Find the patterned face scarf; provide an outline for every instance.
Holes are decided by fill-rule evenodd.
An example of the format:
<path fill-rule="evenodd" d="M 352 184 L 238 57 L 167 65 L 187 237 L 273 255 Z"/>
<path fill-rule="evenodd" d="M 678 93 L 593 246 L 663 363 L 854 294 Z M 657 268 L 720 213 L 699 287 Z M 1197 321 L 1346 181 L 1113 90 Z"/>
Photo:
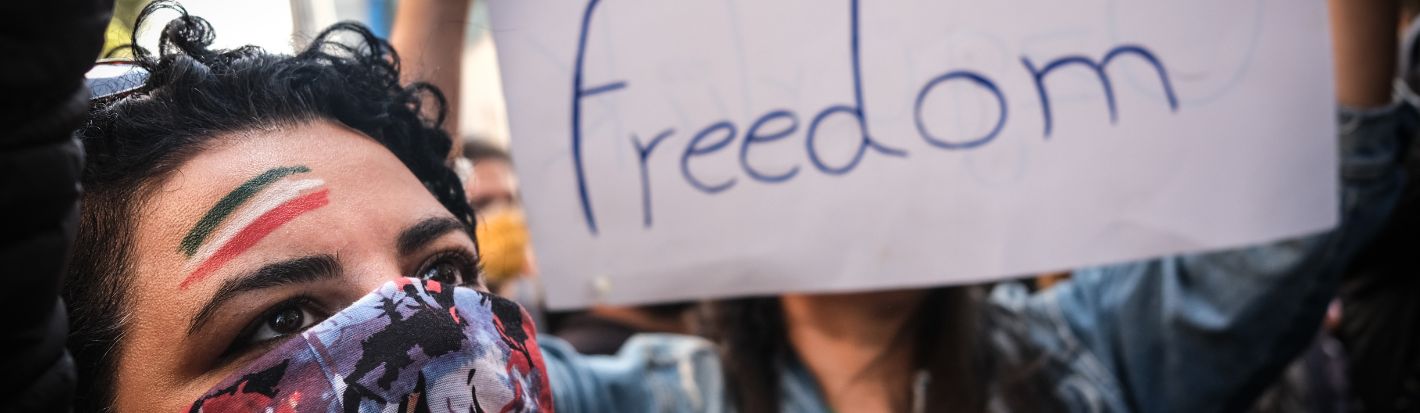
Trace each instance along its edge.
<path fill-rule="evenodd" d="M 531 321 L 517 304 L 490 294 L 417 279 L 403 278 L 389 283 L 326 320 L 292 338 L 224 380 L 191 406 L 190 412 L 431 412 L 554 412 L 548 380 Z"/>

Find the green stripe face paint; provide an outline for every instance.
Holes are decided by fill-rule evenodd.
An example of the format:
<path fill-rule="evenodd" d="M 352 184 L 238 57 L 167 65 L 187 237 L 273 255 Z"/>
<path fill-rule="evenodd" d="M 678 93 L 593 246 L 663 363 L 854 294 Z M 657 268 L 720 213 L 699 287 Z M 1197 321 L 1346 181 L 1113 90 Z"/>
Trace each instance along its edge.
<path fill-rule="evenodd" d="M 287 176 L 311 172 L 307 166 L 291 166 L 274 168 L 248 180 L 227 194 L 202 217 L 187 234 L 183 239 L 180 245 L 180 251 L 188 257 L 192 257 L 218 226 L 243 204 L 269 185 Z"/>
<path fill-rule="evenodd" d="M 201 281 L 287 223 L 306 213 L 322 208 L 329 203 L 329 190 L 322 179 L 314 178 L 301 179 L 295 175 L 309 173 L 310 169 L 304 166 L 291 166 L 271 169 L 246 181 L 220 199 L 193 227 L 184 239 L 180 249 L 188 258 L 183 270 L 189 274 L 178 286 L 185 290 L 190 284 Z"/>

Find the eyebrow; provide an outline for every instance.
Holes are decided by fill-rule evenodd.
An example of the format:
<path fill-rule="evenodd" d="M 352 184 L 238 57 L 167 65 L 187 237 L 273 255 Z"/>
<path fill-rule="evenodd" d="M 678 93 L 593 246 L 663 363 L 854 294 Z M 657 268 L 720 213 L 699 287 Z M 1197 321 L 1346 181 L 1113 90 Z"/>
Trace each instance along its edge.
<path fill-rule="evenodd" d="M 474 236 L 469 228 L 460 221 L 450 217 L 431 217 L 423 220 L 403 230 L 398 236 L 396 242 L 396 249 L 401 256 L 413 254 L 423 247 L 449 232 L 464 230 L 472 240 Z"/>
<path fill-rule="evenodd" d="M 187 331 L 187 335 L 191 336 L 205 325 L 221 306 L 241 294 L 271 288 L 336 278 L 341 274 L 341 267 L 333 255 L 316 255 L 287 260 L 269 264 L 249 273 L 225 281 L 202 308 L 193 319 Z"/>

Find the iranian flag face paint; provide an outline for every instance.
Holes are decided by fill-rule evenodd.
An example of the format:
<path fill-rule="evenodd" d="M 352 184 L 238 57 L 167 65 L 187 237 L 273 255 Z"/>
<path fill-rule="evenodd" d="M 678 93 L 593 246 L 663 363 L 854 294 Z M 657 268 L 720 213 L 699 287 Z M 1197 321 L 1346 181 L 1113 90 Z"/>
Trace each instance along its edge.
<path fill-rule="evenodd" d="M 305 165 L 274 168 L 248 180 L 227 194 L 212 207 L 185 236 L 179 250 L 188 257 L 184 270 L 189 274 L 178 286 L 184 290 L 192 283 L 200 281 L 283 225 L 306 213 L 328 205 L 328 189 L 320 179 L 301 179 L 300 175 L 311 172 Z"/>

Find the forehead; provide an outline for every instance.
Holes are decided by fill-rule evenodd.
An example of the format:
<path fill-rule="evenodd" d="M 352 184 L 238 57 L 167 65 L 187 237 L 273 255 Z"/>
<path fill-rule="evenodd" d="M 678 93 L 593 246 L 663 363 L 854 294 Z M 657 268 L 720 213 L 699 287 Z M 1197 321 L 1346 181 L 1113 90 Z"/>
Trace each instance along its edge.
<path fill-rule="evenodd" d="M 180 205 L 201 209 L 210 206 L 234 189 L 266 172 L 280 168 L 300 168 L 304 174 L 321 179 L 331 185 L 366 183 L 345 190 L 371 194 L 389 191 L 400 193 L 423 193 L 423 187 L 408 169 L 386 148 L 360 132 L 326 121 L 314 121 L 310 123 L 274 129 L 239 132 L 216 138 L 215 145 L 203 151 L 186 162 L 161 185 L 155 198 L 180 199 Z M 164 218 L 179 218 L 169 212 Z M 164 203 L 162 199 L 154 199 L 159 205 Z"/>
<path fill-rule="evenodd" d="M 512 169 L 512 165 L 507 161 L 496 158 L 488 158 L 471 162 L 475 171 L 487 173 L 497 172 L 502 173 L 511 173 Z"/>
<path fill-rule="evenodd" d="M 505 161 L 497 159 L 488 159 L 490 160 L 476 161 L 473 165 L 473 172 L 477 179 L 471 180 L 470 184 L 476 187 L 481 187 L 500 186 L 512 184 L 511 180 L 515 179 L 514 171 L 511 164 Z"/>
<path fill-rule="evenodd" d="M 171 285 L 177 275 L 160 269 L 182 267 L 184 255 L 193 255 L 186 248 L 198 224 L 219 213 L 223 205 L 245 190 L 254 193 L 250 198 L 235 197 L 243 204 L 227 206 L 240 211 L 261 202 L 278 203 L 278 190 L 299 191 L 320 196 L 320 201 L 282 225 L 235 262 L 266 259 L 290 249 L 281 245 L 327 250 L 364 243 L 388 243 L 399 228 L 423 217 L 448 214 L 404 165 L 382 145 L 356 131 L 326 121 L 313 123 L 270 130 L 249 131 L 216 138 L 216 144 L 184 163 L 153 192 L 139 212 L 136 235 L 136 269 L 148 279 L 137 283 L 159 282 Z M 360 237 L 340 236 L 348 232 Z"/>

